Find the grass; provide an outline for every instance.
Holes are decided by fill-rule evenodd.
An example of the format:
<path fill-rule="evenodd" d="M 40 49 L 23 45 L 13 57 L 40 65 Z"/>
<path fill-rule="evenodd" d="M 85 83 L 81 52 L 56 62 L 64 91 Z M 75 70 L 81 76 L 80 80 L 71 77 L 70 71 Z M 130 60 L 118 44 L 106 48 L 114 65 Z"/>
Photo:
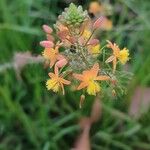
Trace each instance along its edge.
<path fill-rule="evenodd" d="M 10 69 L 0 73 L 0 150 L 23 150 L 27 149 L 32 150 L 58 150 L 62 148 L 66 150 L 71 148 L 75 139 L 78 135 L 79 129 L 77 122 L 81 116 L 89 114 L 93 97 L 87 98 L 82 109 L 79 109 L 78 105 L 79 101 L 78 99 L 79 95 L 68 90 L 66 96 L 57 95 L 46 90 L 45 86 L 45 82 L 47 78 L 47 73 L 42 64 L 29 64 L 21 71 L 22 82 L 17 80 L 14 70 Z M 131 99 L 132 94 L 136 87 L 140 85 L 146 87 L 150 86 L 150 71 L 149 67 L 150 61 L 150 54 L 149 49 L 150 45 L 149 41 L 150 31 L 149 11 L 150 4 L 149 0 L 142 1 L 132 0 L 113 0 L 114 14 L 112 18 L 115 25 L 114 29 L 108 33 L 104 33 L 104 38 L 109 39 L 113 39 L 123 46 L 126 45 L 131 50 L 130 71 L 134 73 L 134 78 L 132 79 L 128 88 L 129 90 L 126 96 L 121 97 L 116 100 L 111 100 L 105 99 L 102 101 L 103 113 L 101 120 L 92 127 L 91 134 L 92 150 L 131 150 L 135 149 L 146 150 L 150 150 L 150 127 L 149 122 L 150 120 L 149 111 L 144 114 L 137 120 L 134 119 L 127 114 L 128 109 Z M 40 54 L 42 50 L 38 44 L 40 40 L 44 39 L 44 36 L 41 30 L 41 25 L 45 23 L 52 25 L 55 21 L 58 15 L 67 5 L 65 1 L 59 0 L 35 0 L 15 0 L 11 1 L 7 0 L 0 0 L 0 66 L 4 63 L 10 62 L 15 52 L 26 51 L 30 50 L 34 54 Z M 119 16 L 117 10 L 118 6 L 122 6 L 123 8 Z M 89 1 L 83 1 L 84 7 L 86 8 Z"/>

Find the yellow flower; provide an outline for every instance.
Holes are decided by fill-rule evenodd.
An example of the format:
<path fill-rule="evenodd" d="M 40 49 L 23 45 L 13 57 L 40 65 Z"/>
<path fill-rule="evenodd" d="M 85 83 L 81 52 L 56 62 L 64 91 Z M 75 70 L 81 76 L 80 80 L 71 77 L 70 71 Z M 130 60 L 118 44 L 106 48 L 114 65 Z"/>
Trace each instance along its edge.
<path fill-rule="evenodd" d="M 97 95 L 95 94 L 101 90 L 101 89 L 98 83 L 94 81 L 90 81 L 89 84 L 89 86 L 87 88 L 87 93 L 90 95 Z"/>
<path fill-rule="evenodd" d="M 90 37 L 91 35 L 91 31 L 87 29 L 85 29 L 82 35 L 85 39 L 91 38 Z"/>
<path fill-rule="evenodd" d="M 88 94 L 91 95 L 96 95 L 96 92 L 97 94 L 100 90 L 101 89 L 100 86 L 97 81 L 100 80 L 108 80 L 111 78 L 107 77 L 109 76 L 103 75 L 98 76 L 98 73 L 100 69 L 99 68 L 99 64 L 97 63 L 96 62 L 90 70 L 83 71 L 83 73 L 81 74 L 73 74 L 73 76 L 77 79 L 81 81 L 80 85 L 77 88 L 77 90 L 82 90 L 80 89 L 86 88 Z"/>
<path fill-rule="evenodd" d="M 110 41 L 107 41 L 108 43 L 107 47 L 111 48 L 113 51 L 113 55 L 110 56 L 106 61 L 106 63 L 113 62 L 113 72 L 115 72 L 117 63 L 117 59 L 123 64 L 125 64 L 129 59 L 129 51 L 125 48 L 122 50 L 121 51 L 117 44 L 114 43 L 113 45 Z"/>
<path fill-rule="evenodd" d="M 100 49 L 100 44 L 98 44 L 94 46 L 90 46 L 89 50 L 91 54 L 99 54 L 101 52 Z"/>
<path fill-rule="evenodd" d="M 129 60 L 129 50 L 125 48 L 119 52 L 119 57 L 118 58 L 121 63 L 124 64 Z"/>
<path fill-rule="evenodd" d="M 44 58 L 50 61 L 50 67 L 54 67 L 53 66 L 60 57 L 62 57 L 59 53 L 58 48 L 59 50 L 59 46 L 58 45 L 54 48 L 45 48 L 43 53 L 42 54 Z"/>
<path fill-rule="evenodd" d="M 70 83 L 70 81 L 63 79 L 60 75 L 59 77 L 58 68 L 59 67 L 55 66 L 55 74 L 53 73 L 49 73 L 49 75 L 51 79 L 47 80 L 46 85 L 48 90 L 53 90 L 55 92 L 60 92 L 58 91 L 62 90 L 64 96 L 65 91 L 64 90 L 64 84 L 67 85 L 71 84 Z"/>

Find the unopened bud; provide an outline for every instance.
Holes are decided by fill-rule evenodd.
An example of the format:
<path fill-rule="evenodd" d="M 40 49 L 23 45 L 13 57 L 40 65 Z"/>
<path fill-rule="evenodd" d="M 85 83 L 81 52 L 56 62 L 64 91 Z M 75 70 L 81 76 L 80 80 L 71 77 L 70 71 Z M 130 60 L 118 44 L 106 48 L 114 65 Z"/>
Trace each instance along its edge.
<path fill-rule="evenodd" d="M 116 97 L 116 92 L 113 88 L 112 92 L 112 96 L 115 97 Z"/>
<path fill-rule="evenodd" d="M 96 29 L 100 28 L 102 24 L 105 19 L 104 17 L 102 17 L 98 18 L 95 22 L 94 21 L 93 28 Z"/>
<path fill-rule="evenodd" d="M 85 95 L 82 94 L 80 97 L 79 109 L 80 108 L 82 108 L 82 105 L 85 99 Z"/>
<path fill-rule="evenodd" d="M 115 85 L 117 84 L 117 80 L 113 79 L 112 78 L 111 82 L 114 86 Z"/>
<path fill-rule="evenodd" d="M 99 44 L 99 40 L 97 39 L 91 39 L 88 44 L 91 45 L 95 46 L 95 45 Z"/>
<path fill-rule="evenodd" d="M 42 26 L 45 33 L 50 34 L 53 32 L 52 28 L 47 25 L 44 25 Z"/>
<path fill-rule="evenodd" d="M 52 35 L 48 34 L 46 36 L 48 41 L 54 41 L 54 37 Z"/>
<path fill-rule="evenodd" d="M 64 66 L 68 63 L 66 59 L 64 58 L 60 60 L 56 63 L 56 65 L 58 68 L 62 68 Z"/>
<path fill-rule="evenodd" d="M 42 47 L 48 48 L 52 48 L 54 45 L 55 44 L 51 41 L 41 41 L 40 44 Z"/>

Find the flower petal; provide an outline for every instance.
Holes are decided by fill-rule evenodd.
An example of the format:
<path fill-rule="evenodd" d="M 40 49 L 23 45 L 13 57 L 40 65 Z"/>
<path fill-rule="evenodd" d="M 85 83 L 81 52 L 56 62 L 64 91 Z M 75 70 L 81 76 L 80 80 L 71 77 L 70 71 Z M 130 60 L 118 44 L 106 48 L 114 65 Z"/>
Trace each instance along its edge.
<path fill-rule="evenodd" d="M 115 42 L 114 44 L 108 40 L 106 41 L 108 42 L 107 47 L 112 49 L 115 55 L 119 55 L 118 54 L 120 50 L 117 44 Z"/>
<path fill-rule="evenodd" d="M 76 73 L 73 74 L 74 78 L 75 78 L 82 81 L 83 79 L 83 75 L 81 74 L 74 74 Z"/>
<path fill-rule="evenodd" d="M 102 76 L 98 76 L 94 79 L 97 80 L 109 80 L 110 78 L 111 77 L 104 75 L 100 75 Z"/>
<path fill-rule="evenodd" d="M 97 76 L 97 75 L 99 71 L 99 64 L 97 63 L 95 63 L 92 68 L 91 70 L 93 75 L 93 76 Z"/>
<path fill-rule="evenodd" d="M 114 55 L 110 56 L 105 62 L 106 63 L 112 62 L 114 59 L 115 58 Z"/>
<path fill-rule="evenodd" d="M 58 34 L 59 38 L 63 40 L 67 38 L 66 37 L 69 35 L 69 31 L 67 30 L 62 30 L 64 31 L 60 31 L 56 34 Z"/>
<path fill-rule="evenodd" d="M 50 72 L 48 75 L 50 76 L 48 77 L 54 78 L 55 76 L 55 74 Z"/>
<path fill-rule="evenodd" d="M 61 83 L 60 83 L 62 90 L 63 95 L 65 95 L 64 85 Z"/>
<path fill-rule="evenodd" d="M 60 54 L 57 55 L 57 60 L 60 60 L 65 59 L 65 56 L 64 56 Z"/>
<path fill-rule="evenodd" d="M 115 73 L 117 61 L 116 57 L 113 61 L 113 73 Z"/>
<path fill-rule="evenodd" d="M 51 69 L 54 65 L 56 61 L 55 57 L 54 59 L 50 59 L 50 67 Z"/>
<path fill-rule="evenodd" d="M 88 86 L 88 83 L 84 82 L 81 82 L 79 86 L 78 85 L 77 90 L 80 90 Z"/>
<path fill-rule="evenodd" d="M 57 66 L 55 65 L 54 71 L 56 76 L 60 75 L 59 74 L 59 71 Z"/>
<path fill-rule="evenodd" d="M 68 85 L 71 83 L 71 82 L 62 78 L 60 78 L 61 83 Z"/>

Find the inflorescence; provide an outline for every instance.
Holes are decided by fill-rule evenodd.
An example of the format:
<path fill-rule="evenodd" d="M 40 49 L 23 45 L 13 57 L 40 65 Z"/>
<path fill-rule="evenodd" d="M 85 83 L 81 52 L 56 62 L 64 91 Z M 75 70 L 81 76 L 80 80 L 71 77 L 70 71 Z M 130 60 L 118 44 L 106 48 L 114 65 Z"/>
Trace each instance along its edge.
<path fill-rule="evenodd" d="M 43 25 L 43 29 L 46 34 L 47 39 L 39 44 L 44 47 L 43 56 L 49 64 L 50 68 L 54 68 L 54 73 L 51 72 L 47 75 L 51 78 L 47 80 L 46 85 L 48 90 L 52 90 L 55 92 L 61 92 L 65 95 L 64 85 L 71 85 L 76 90 L 82 90 L 81 100 L 84 97 L 85 93 L 96 96 L 97 94 L 102 92 L 103 88 L 110 87 L 112 88 L 112 93 L 115 94 L 115 86 L 117 86 L 117 77 L 116 73 L 117 69 L 117 65 L 121 64 L 125 64 L 129 59 L 129 50 L 125 48 L 120 49 L 118 45 L 107 40 L 106 46 L 105 44 L 102 48 L 100 42 L 94 35 L 96 31 L 101 29 L 105 21 L 105 17 L 101 16 L 96 21 L 92 22 L 88 14 L 88 12 L 83 10 L 82 6 L 78 7 L 72 3 L 71 3 L 58 18 L 57 22 L 54 26 L 55 32 L 57 34 L 54 35 L 53 29 L 47 25 Z"/>

